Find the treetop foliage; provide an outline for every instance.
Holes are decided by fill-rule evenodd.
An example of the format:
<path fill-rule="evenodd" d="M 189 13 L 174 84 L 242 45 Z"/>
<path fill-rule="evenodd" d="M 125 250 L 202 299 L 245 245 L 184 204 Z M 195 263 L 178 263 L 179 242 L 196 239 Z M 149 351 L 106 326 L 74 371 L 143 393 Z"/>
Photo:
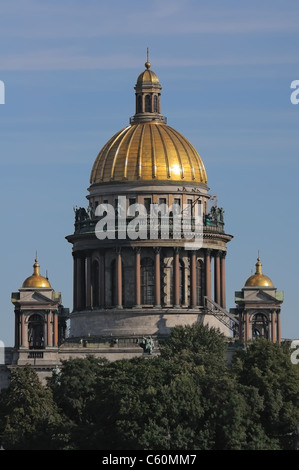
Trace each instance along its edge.
<path fill-rule="evenodd" d="M 29 366 L 12 369 L 10 386 L 0 393 L 0 443 L 5 449 L 112 450 L 249 450 L 292 449 L 297 436 L 295 431 L 299 422 L 299 375 L 298 366 L 291 363 L 287 347 L 258 339 L 235 353 L 232 365 L 226 362 L 227 342 L 219 331 L 198 323 L 192 326 L 173 328 L 170 337 L 162 344 L 159 356 L 148 356 L 111 362 L 91 356 L 63 361 L 60 367 L 54 370 L 46 387 L 42 386 L 33 368 Z"/>

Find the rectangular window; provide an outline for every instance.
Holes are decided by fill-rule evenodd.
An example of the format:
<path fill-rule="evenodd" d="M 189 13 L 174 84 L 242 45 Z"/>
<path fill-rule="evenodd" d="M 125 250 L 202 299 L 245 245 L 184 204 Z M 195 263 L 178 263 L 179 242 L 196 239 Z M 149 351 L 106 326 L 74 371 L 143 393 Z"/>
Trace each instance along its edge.
<path fill-rule="evenodd" d="M 159 206 L 161 206 L 161 215 L 165 215 L 167 214 L 167 210 L 166 206 L 167 200 L 166 198 L 159 198 Z"/>
<path fill-rule="evenodd" d="M 129 198 L 129 202 L 128 213 L 129 216 L 135 216 L 135 211 L 134 207 L 130 207 L 136 204 L 136 198 Z"/>
<path fill-rule="evenodd" d="M 191 216 L 192 214 L 192 208 L 193 200 L 191 199 L 187 199 L 187 202 L 186 213 Z"/>
<path fill-rule="evenodd" d="M 181 210 L 181 199 L 179 198 L 174 198 L 173 203 L 173 214 L 180 214 Z"/>
<path fill-rule="evenodd" d="M 144 206 L 146 210 L 147 214 L 150 214 L 151 198 L 144 198 Z"/>

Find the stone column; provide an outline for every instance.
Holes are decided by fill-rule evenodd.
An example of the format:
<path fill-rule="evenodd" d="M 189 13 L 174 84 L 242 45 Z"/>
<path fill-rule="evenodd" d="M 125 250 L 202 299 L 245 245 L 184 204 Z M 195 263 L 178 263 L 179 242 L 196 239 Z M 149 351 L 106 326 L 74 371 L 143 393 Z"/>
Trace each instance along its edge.
<path fill-rule="evenodd" d="M 51 327 L 51 312 L 50 309 L 47 313 L 47 346 L 52 346 L 52 342 Z"/>
<path fill-rule="evenodd" d="M 58 346 L 58 316 L 57 312 L 53 312 L 53 331 L 54 335 L 53 342 L 54 343 L 53 346 L 56 347 Z"/>
<path fill-rule="evenodd" d="M 80 256 L 77 256 L 77 267 L 76 271 L 77 277 L 76 287 L 77 297 L 77 309 L 79 310 L 84 308 L 85 304 L 85 259 L 82 255 L 78 255 Z"/>
<path fill-rule="evenodd" d="M 277 335 L 277 343 L 281 344 L 281 333 L 280 316 L 280 311 L 277 311 L 276 314 L 276 319 Z"/>
<path fill-rule="evenodd" d="M 214 299 L 216 303 L 220 305 L 221 300 L 220 297 L 220 271 L 220 253 L 221 252 L 217 251 L 214 256 Z"/>
<path fill-rule="evenodd" d="M 141 255 L 141 249 L 139 248 L 135 248 L 135 307 L 140 307 L 141 305 L 141 265 L 140 261 Z"/>
<path fill-rule="evenodd" d="M 161 307 L 161 288 L 160 269 L 160 247 L 156 247 L 154 248 L 155 254 L 155 307 Z"/>
<path fill-rule="evenodd" d="M 20 313 L 19 311 L 15 311 L 15 348 L 19 348 L 20 344 L 20 340 L 19 323 L 19 317 Z"/>
<path fill-rule="evenodd" d="M 122 263 L 121 250 L 120 247 L 117 251 L 116 267 L 117 271 L 117 308 L 123 308 L 122 303 Z"/>
<path fill-rule="evenodd" d="M 242 343 L 244 342 L 245 338 L 245 327 L 244 329 L 244 333 L 243 330 L 243 317 L 242 313 L 239 313 L 239 342 Z"/>
<path fill-rule="evenodd" d="M 206 282 L 205 294 L 207 297 L 211 299 L 211 250 L 207 249 L 205 252 L 205 284 Z"/>
<path fill-rule="evenodd" d="M 272 312 L 271 313 L 271 340 L 274 344 L 276 342 L 275 333 L 276 314 L 276 312 L 274 311 Z"/>
<path fill-rule="evenodd" d="M 221 307 L 226 308 L 226 294 L 225 283 L 226 285 L 225 276 L 225 262 L 226 252 L 221 252 L 220 261 L 220 276 L 221 280 L 220 285 L 220 303 Z"/>
<path fill-rule="evenodd" d="M 24 312 L 21 312 L 21 347 L 28 347 L 28 341 L 26 339 L 25 322 L 25 317 Z"/>
<path fill-rule="evenodd" d="M 197 284 L 196 273 L 197 275 L 196 268 L 196 251 L 192 251 L 191 254 L 190 266 L 191 288 L 191 308 L 195 308 L 197 304 Z"/>
<path fill-rule="evenodd" d="M 176 248 L 174 250 L 174 273 L 173 271 L 174 277 L 174 307 L 179 307 L 180 303 L 180 294 L 179 275 L 179 250 L 180 249 Z"/>
<path fill-rule="evenodd" d="M 100 308 L 105 306 L 106 301 L 105 288 L 105 256 L 103 253 L 99 253 L 98 262 L 98 272 L 99 276 L 98 289 L 97 295 L 98 299 L 98 306 L 95 306 Z"/>
<path fill-rule="evenodd" d="M 77 258 L 75 253 L 73 253 L 73 310 L 76 311 L 78 307 L 77 300 L 77 275 L 78 277 L 77 270 Z"/>
<path fill-rule="evenodd" d="M 246 310 L 244 313 L 245 327 L 245 341 L 246 343 L 249 339 L 250 326 L 249 321 L 249 314 Z"/>
<path fill-rule="evenodd" d="M 91 257 L 89 253 L 86 257 L 86 287 L 85 285 L 86 291 L 86 306 L 89 310 L 93 305 L 92 292 L 91 273 L 91 269 L 92 269 Z"/>

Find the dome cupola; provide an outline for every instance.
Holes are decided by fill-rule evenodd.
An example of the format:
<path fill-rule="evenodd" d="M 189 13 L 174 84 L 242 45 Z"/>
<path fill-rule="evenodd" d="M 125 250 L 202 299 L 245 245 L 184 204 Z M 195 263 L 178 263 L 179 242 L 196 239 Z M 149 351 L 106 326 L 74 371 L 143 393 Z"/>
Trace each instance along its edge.
<path fill-rule="evenodd" d="M 166 119 L 161 113 L 161 87 L 157 75 L 152 71 L 150 61 L 145 62 L 145 69 L 138 77 L 135 88 L 136 94 L 136 113 L 130 120 L 129 125 L 116 133 L 106 144 L 99 153 L 95 161 L 91 172 L 90 181 L 91 185 L 102 183 L 148 181 L 155 181 L 201 184 L 206 185 L 207 181 L 206 171 L 201 157 L 191 143 L 180 133 L 166 124 Z"/>
<path fill-rule="evenodd" d="M 131 118 L 131 122 L 166 121 L 166 118 L 161 115 L 161 91 L 162 87 L 156 74 L 150 69 L 151 65 L 148 59 L 145 65 L 145 70 L 139 75 L 135 86 L 136 98 L 136 110 L 135 115 Z"/>
<path fill-rule="evenodd" d="M 256 267 L 256 271 L 254 275 L 250 276 L 247 280 L 245 284 L 245 287 L 274 287 L 274 285 L 270 278 L 262 273 L 262 264 L 259 257 L 257 259 Z"/>
<path fill-rule="evenodd" d="M 34 270 L 33 269 L 33 274 L 26 279 L 23 283 L 22 288 L 51 288 L 51 286 L 47 278 L 42 276 L 39 271 L 40 266 L 38 263 L 38 259 L 36 258 L 33 266 Z"/>

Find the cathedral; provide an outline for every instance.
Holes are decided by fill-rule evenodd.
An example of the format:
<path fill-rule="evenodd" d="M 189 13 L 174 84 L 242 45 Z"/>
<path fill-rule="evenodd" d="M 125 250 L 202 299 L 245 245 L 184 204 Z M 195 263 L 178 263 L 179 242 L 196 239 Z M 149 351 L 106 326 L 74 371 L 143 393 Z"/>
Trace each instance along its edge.
<path fill-rule="evenodd" d="M 100 150 L 91 170 L 86 207 L 76 207 L 73 233 L 65 237 L 72 248 L 73 264 L 73 305 L 71 310 L 63 306 L 61 293 L 54 291 L 48 278 L 41 275 L 37 257 L 33 266 L 33 272 L 12 296 L 15 318 L 15 345 L 5 350 L 5 364 L 0 365 L 0 388 L 6 384 L 11 368 L 28 364 L 34 366 L 42 381 L 63 360 L 73 357 L 84 357 L 89 354 L 113 360 L 159 354 L 159 345 L 176 325 L 191 325 L 197 322 L 219 329 L 231 344 L 243 344 L 261 335 L 274 342 L 281 342 L 280 323 L 280 309 L 284 295 L 276 289 L 270 278 L 263 274 L 260 258 L 256 262 L 256 271 L 235 294 L 236 308 L 226 309 L 225 265 L 227 246 L 234 236 L 226 232 L 222 208 L 215 203 L 209 191 L 205 166 L 198 152 L 184 136 L 168 125 L 166 117 L 161 112 L 161 85 L 148 60 L 143 71 L 138 76 L 135 87 L 135 115 L 129 118 L 128 124 L 114 135 Z"/>

